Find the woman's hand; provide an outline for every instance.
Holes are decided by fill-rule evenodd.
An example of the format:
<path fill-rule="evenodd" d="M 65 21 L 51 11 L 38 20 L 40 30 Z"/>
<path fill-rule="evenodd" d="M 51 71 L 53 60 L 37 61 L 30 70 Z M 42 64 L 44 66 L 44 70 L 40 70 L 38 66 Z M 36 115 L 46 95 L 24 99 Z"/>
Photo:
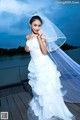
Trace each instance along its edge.
<path fill-rule="evenodd" d="M 40 39 L 41 39 L 42 33 L 41 31 L 38 31 L 38 34 L 37 38 Z"/>
<path fill-rule="evenodd" d="M 40 31 L 38 31 L 38 35 L 42 36 L 40 35 L 44 34 Z"/>
<path fill-rule="evenodd" d="M 26 52 L 30 52 L 29 47 L 27 46 L 25 46 L 25 50 Z"/>
<path fill-rule="evenodd" d="M 39 42 L 40 48 L 43 54 L 46 55 L 47 54 L 46 41 L 45 37 L 43 37 L 43 33 L 40 31 L 39 30 L 38 35 L 37 37 Z"/>

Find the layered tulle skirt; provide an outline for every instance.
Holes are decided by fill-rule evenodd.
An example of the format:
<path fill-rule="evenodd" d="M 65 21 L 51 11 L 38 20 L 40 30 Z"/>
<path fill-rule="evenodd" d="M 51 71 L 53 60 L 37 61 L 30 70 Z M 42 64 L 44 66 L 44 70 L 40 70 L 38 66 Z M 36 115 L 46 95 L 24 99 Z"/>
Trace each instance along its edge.
<path fill-rule="evenodd" d="M 30 106 L 28 113 L 28 115 L 30 111 L 30 117 L 32 113 L 33 115 L 31 116 L 33 116 L 35 120 L 35 116 L 37 116 L 37 119 L 40 120 L 72 120 L 73 116 L 71 112 L 70 112 L 65 104 L 63 99 L 63 95 L 61 91 L 62 86 L 61 83 L 60 78 L 61 74 L 60 73 L 57 69 L 57 67 L 50 58 L 46 55 L 45 56 L 39 57 L 35 59 L 33 57 L 31 60 L 28 67 L 29 72 L 28 77 L 29 81 L 29 85 L 30 85 L 32 89 L 33 97 L 29 104 L 29 108 Z"/>

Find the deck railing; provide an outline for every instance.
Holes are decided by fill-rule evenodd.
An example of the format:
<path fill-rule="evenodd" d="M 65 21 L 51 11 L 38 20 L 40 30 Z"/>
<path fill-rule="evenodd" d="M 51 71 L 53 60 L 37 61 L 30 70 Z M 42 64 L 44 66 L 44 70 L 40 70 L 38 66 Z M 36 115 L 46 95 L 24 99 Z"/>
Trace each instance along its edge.
<path fill-rule="evenodd" d="M 1 69 L 0 70 L 0 87 L 1 87 L 14 84 L 19 83 L 22 81 L 27 79 L 28 70 L 27 67 L 29 65 L 20 65 L 22 66 L 9 67 Z"/>

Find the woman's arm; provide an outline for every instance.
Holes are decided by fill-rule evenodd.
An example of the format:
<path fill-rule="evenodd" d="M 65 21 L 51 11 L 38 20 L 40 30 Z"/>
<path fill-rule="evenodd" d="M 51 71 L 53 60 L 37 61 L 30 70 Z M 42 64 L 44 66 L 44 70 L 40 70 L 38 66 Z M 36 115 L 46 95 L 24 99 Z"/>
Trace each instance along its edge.
<path fill-rule="evenodd" d="M 26 52 L 30 52 L 29 47 L 27 46 L 25 46 L 25 50 Z M 27 41 L 29 39 L 29 35 L 27 35 L 26 38 Z"/>
<path fill-rule="evenodd" d="M 26 52 L 30 52 L 29 47 L 27 46 L 25 46 L 25 50 Z"/>
<path fill-rule="evenodd" d="M 40 46 L 40 48 L 43 54 L 46 55 L 47 54 L 46 41 L 45 36 L 44 38 L 42 34 L 39 34 L 38 37 L 37 36 Z"/>

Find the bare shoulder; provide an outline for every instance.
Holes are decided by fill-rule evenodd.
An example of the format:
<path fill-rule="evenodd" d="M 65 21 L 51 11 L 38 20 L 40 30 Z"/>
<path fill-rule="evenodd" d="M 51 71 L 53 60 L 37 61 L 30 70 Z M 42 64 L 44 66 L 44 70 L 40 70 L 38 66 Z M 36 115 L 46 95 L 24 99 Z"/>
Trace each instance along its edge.
<path fill-rule="evenodd" d="M 29 40 L 31 37 L 31 35 L 29 34 L 27 35 L 26 36 L 26 40 Z"/>

